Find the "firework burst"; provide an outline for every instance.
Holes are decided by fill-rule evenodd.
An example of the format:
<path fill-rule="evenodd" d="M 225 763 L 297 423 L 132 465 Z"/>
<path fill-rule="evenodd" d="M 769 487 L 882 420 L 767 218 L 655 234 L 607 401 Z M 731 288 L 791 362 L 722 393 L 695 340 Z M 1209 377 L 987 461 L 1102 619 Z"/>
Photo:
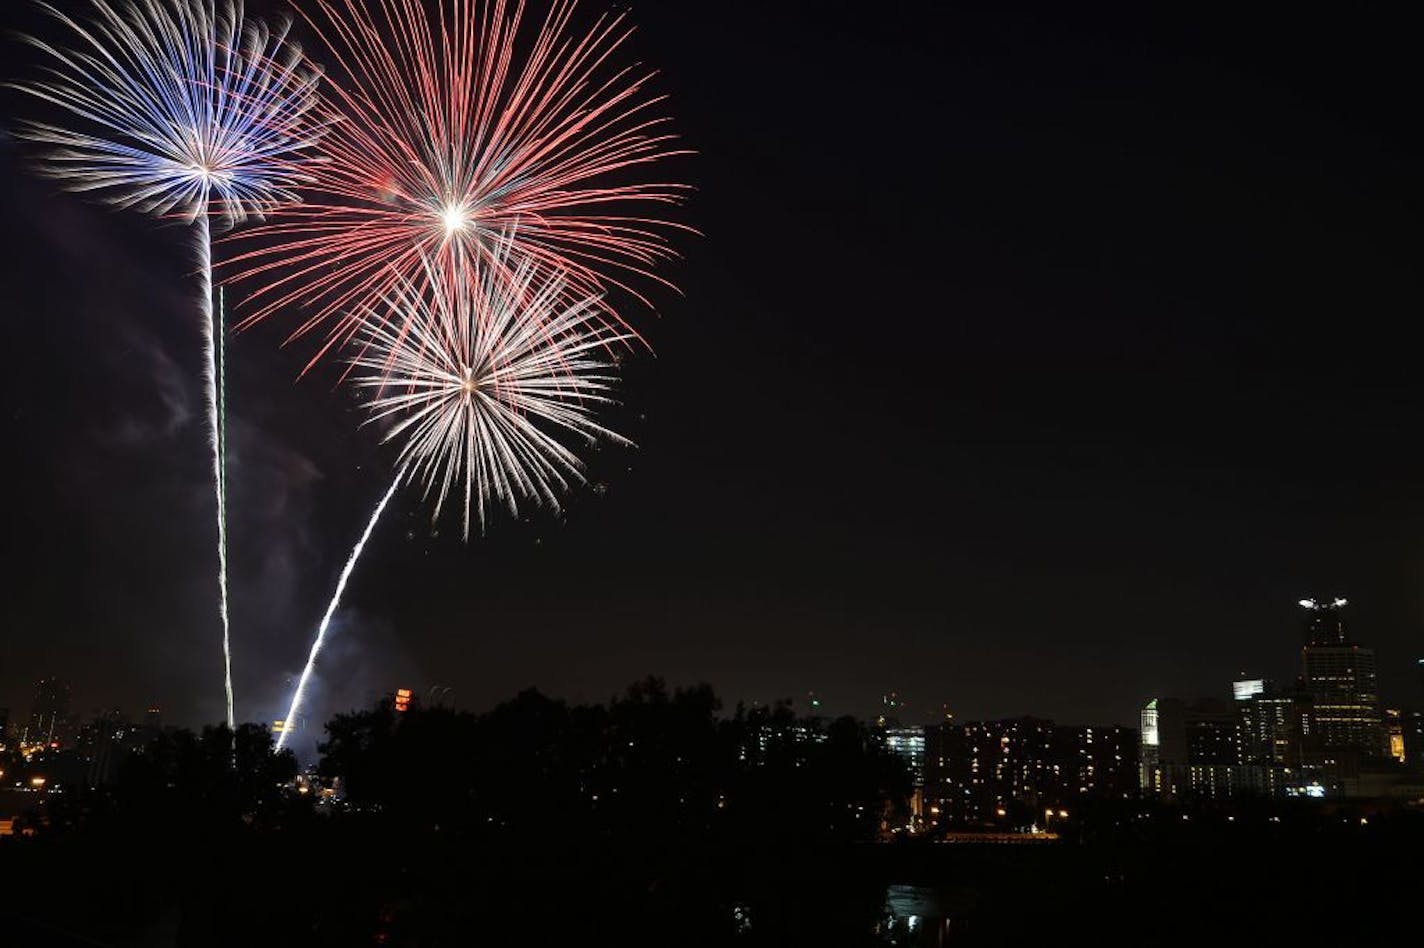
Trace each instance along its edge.
<path fill-rule="evenodd" d="M 531 260 L 510 264 L 508 243 L 502 243 L 491 257 L 494 263 L 472 278 L 425 263 L 425 280 L 399 280 L 378 307 L 363 308 L 355 385 L 371 393 L 368 422 L 393 421 L 385 439 L 401 441 L 397 466 L 435 498 L 434 518 L 453 492 L 463 498 L 463 533 L 468 538 L 472 513 L 483 528 L 491 504 L 500 503 L 517 516 L 521 500 L 559 509 L 559 495 L 584 479 L 580 460 L 559 436 L 590 444 L 600 440 L 627 441 L 594 420 L 593 411 L 611 403 L 609 392 L 614 380 L 604 354 L 609 346 L 626 338 L 606 329 L 593 297 L 569 305 L 563 281 L 543 278 Z"/>
<path fill-rule="evenodd" d="M 92 17 L 81 22 L 47 3 L 40 4 L 68 33 L 70 45 L 56 45 L 35 37 L 26 38 L 47 55 L 44 78 L 15 87 L 59 108 L 75 120 L 75 128 L 35 121 L 20 125 L 21 135 L 44 146 L 39 169 L 70 190 L 93 193 L 120 207 L 185 218 L 194 225 L 199 264 L 205 356 L 205 375 L 217 511 L 219 609 L 223 630 L 226 711 L 229 727 L 235 724 L 227 598 L 225 461 L 220 372 L 223 336 L 213 304 L 210 217 L 229 225 L 266 214 L 281 203 L 297 199 L 291 188 L 300 181 L 300 158 L 321 128 L 305 115 L 315 101 L 317 74 L 303 64 L 300 51 L 287 43 L 285 26 L 274 31 L 259 22 L 244 22 L 241 3 L 216 4 L 213 0 L 133 0 L 124 4 L 92 0 Z"/>
<path fill-rule="evenodd" d="M 573 296 L 599 297 L 602 314 L 621 326 L 603 293 L 615 285 L 638 295 L 627 280 L 653 276 L 654 266 L 673 255 L 666 238 L 677 226 L 663 219 L 663 209 L 684 199 L 685 185 L 643 181 L 643 168 L 680 153 L 659 110 L 662 100 L 646 91 L 651 72 L 614 65 L 631 32 L 622 14 L 600 17 L 587 33 L 574 29 L 574 2 L 559 0 L 532 31 L 524 27 L 523 4 L 494 0 L 447 0 L 432 14 L 420 0 L 294 0 L 329 51 L 333 65 L 318 112 L 326 160 L 314 168 L 305 203 L 245 235 L 263 240 L 232 259 L 237 277 L 264 276 L 244 325 L 260 320 L 290 303 L 307 309 L 295 336 L 325 325 L 328 335 L 316 358 L 358 333 L 360 303 L 384 296 L 396 282 L 419 283 L 429 273 L 499 269 L 507 280 L 526 262 L 545 278 L 560 274 Z M 498 250 L 510 234 L 511 252 Z"/>
<path fill-rule="evenodd" d="M 40 159 L 41 170 L 71 190 L 97 193 L 118 206 L 160 214 L 178 214 L 191 221 L 209 213 L 233 224 L 298 199 L 292 188 L 302 179 L 298 159 L 315 136 L 305 114 L 315 101 L 317 74 L 304 66 L 299 49 L 286 43 L 286 27 L 274 30 L 259 22 L 245 22 L 241 5 L 181 0 L 139 0 L 119 5 L 92 0 L 93 19 L 79 21 L 47 3 L 38 4 L 67 29 L 73 45 L 66 47 L 29 37 L 50 59 L 44 80 L 18 85 L 22 90 L 57 105 L 81 122 L 78 129 L 31 121 L 22 126 L 23 135 L 47 147 Z"/>
<path fill-rule="evenodd" d="M 472 511 L 483 529 L 490 506 L 501 505 L 517 516 L 521 500 L 558 510 L 560 494 L 584 479 L 582 462 L 564 440 L 590 445 L 602 440 L 626 444 L 627 440 L 594 420 L 594 410 L 612 403 L 613 374 L 602 353 L 625 338 L 609 330 L 592 297 L 570 304 L 562 280 L 542 278 L 532 261 L 511 264 L 508 239 L 495 246 L 493 265 L 474 277 L 425 262 L 423 280 L 398 279 L 380 302 L 359 311 L 361 354 L 354 359 L 356 387 L 371 393 L 368 423 L 391 422 L 385 441 L 401 441 L 396 472 L 344 566 L 296 686 L 277 744 L 282 749 L 300 720 L 302 702 L 345 587 L 384 510 L 401 483 L 420 482 L 426 497 L 435 496 L 435 519 L 451 492 L 463 497 L 463 535 L 468 540 Z"/>

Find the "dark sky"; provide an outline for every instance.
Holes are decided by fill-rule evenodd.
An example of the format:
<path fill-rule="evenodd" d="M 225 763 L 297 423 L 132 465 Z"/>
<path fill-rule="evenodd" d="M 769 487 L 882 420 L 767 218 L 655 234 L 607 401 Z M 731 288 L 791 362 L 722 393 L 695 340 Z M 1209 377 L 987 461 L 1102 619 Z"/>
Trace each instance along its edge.
<path fill-rule="evenodd" d="M 599 489 L 572 498 L 567 515 L 501 523 L 465 548 L 452 520 L 433 533 L 417 496 L 401 495 L 370 545 L 339 616 L 314 707 L 343 709 L 396 686 L 452 685 L 462 707 L 485 707 L 531 684 L 566 698 L 602 699 L 644 673 L 713 684 L 728 702 L 820 693 L 829 712 L 872 713 L 881 691 L 898 688 L 920 718 L 947 702 L 962 718 L 1037 713 L 1072 722 L 1130 722 L 1150 694 L 1225 694 L 1238 670 L 1286 679 L 1295 673 L 1299 597 L 1348 595 L 1356 633 L 1378 648 L 1389 702 L 1424 702 L 1413 663 L 1424 653 L 1424 382 L 1419 377 L 1421 165 L 1415 26 L 1374 8 L 1242 15 L 1241 5 L 720 3 L 637 3 L 637 56 L 660 65 L 680 130 L 699 155 L 676 169 L 700 188 L 683 219 L 702 231 L 671 276 L 685 289 L 640 324 L 658 353 L 629 364 L 624 425 L 640 447 L 594 458 Z M 79 709 L 160 702 L 179 723 L 221 716 L 221 674 L 191 252 L 183 228 L 98 207 L 25 173 L 21 148 L 7 138 L 0 153 L 4 240 L 4 566 L 0 705 L 27 712 L 33 678 L 53 672 L 72 680 Z M 391 459 L 329 371 L 295 382 L 309 347 L 277 348 L 289 324 L 279 319 L 236 339 L 231 353 L 233 599 L 239 715 L 274 718 L 346 554 L 388 479 Z M 32 55 L 6 59 L 22 75 Z"/>

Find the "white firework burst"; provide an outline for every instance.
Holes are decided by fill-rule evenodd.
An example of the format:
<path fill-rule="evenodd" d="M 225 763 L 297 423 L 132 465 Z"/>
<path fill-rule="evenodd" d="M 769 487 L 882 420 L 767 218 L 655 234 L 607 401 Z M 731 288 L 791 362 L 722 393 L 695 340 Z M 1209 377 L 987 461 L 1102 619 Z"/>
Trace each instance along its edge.
<path fill-rule="evenodd" d="M 363 371 L 354 384 L 373 392 L 368 421 L 395 420 L 385 439 L 403 441 L 397 464 L 408 481 L 422 483 L 426 497 L 435 495 L 435 518 L 453 489 L 463 491 L 464 535 L 468 539 L 472 508 L 483 530 L 490 503 L 499 502 L 517 516 L 521 499 L 559 510 L 559 495 L 585 480 L 583 463 L 565 441 L 591 446 L 600 441 L 629 442 L 594 419 L 594 411 L 610 404 L 615 376 L 603 353 L 626 337 L 608 328 L 595 296 L 567 303 L 564 279 L 542 277 L 533 262 L 511 263 L 508 241 L 497 251 L 498 265 L 474 272 L 426 261 L 423 281 L 399 280 L 382 301 L 359 312 L 361 352 L 352 362 Z"/>

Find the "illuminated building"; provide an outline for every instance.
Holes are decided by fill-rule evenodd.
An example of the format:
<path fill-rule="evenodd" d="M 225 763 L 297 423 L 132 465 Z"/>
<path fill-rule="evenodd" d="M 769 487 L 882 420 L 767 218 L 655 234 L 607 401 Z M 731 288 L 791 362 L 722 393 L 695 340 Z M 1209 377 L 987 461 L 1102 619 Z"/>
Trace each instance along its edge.
<path fill-rule="evenodd" d="M 1308 599 L 1299 601 L 1307 613 L 1302 650 L 1302 663 L 1305 687 L 1313 702 L 1314 728 L 1322 747 L 1328 751 L 1368 757 L 1382 756 L 1386 749 L 1378 692 L 1375 652 L 1352 640 L 1343 616 L 1346 599 L 1338 598 L 1327 604 Z"/>
<path fill-rule="evenodd" d="M 1317 744 L 1312 731 L 1313 701 L 1300 685 L 1288 690 L 1280 690 L 1268 684 L 1266 690 L 1237 703 L 1239 762 L 1243 767 L 1260 767 L 1269 793 L 1277 794 L 1306 780 L 1303 766 L 1317 755 L 1312 753 Z"/>
<path fill-rule="evenodd" d="M 927 743 L 926 798 L 944 823 L 991 823 L 1014 808 L 1015 801 L 1031 801 L 1035 807 L 1039 789 L 1052 773 L 1052 723 L 1042 719 L 1024 718 L 942 725 L 935 727 L 936 739 Z"/>
<path fill-rule="evenodd" d="M 1412 770 L 1419 773 L 1424 773 L 1424 710 L 1402 711 L 1400 718 L 1400 728 L 1405 764 Z"/>
<path fill-rule="evenodd" d="M 1262 768 L 1243 765 L 1236 702 L 1214 699 L 1185 700 L 1173 698 L 1154 698 L 1144 707 L 1141 752 L 1140 787 L 1146 792 L 1168 797 L 1224 798 L 1247 792 L 1268 792 L 1268 782 Z"/>
<path fill-rule="evenodd" d="M 1388 756 L 1402 764 L 1406 762 L 1403 720 L 1402 712 L 1397 709 L 1385 709 L 1384 714 L 1384 724 L 1387 738 Z"/>
<path fill-rule="evenodd" d="M 1137 733 L 1131 729 L 1114 726 L 1062 726 L 1045 719 L 1026 717 L 1014 719 L 956 724 L 950 722 L 926 728 L 925 797 L 932 822 L 943 824 L 997 824 L 1026 829 L 1035 822 L 1040 804 L 1059 806 L 1086 797 L 1121 797 L 1133 795 L 1137 779 Z"/>
<path fill-rule="evenodd" d="M 1055 788 L 1061 797 L 1086 796 L 1121 798 L 1131 796 L 1138 783 L 1138 734 L 1130 729 L 1117 726 L 1054 726 L 1052 763 Z"/>
<path fill-rule="evenodd" d="M 924 786 L 926 738 L 925 728 L 898 726 L 885 729 L 885 746 L 905 763 L 910 773 L 915 787 Z"/>
<path fill-rule="evenodd" d="M 956 823 L 966 819 L 969 793 L 964 774 L 964 763 L 968 746 L 964 727 L 948 722 L 926 728 L 925 793 L 931 823 Z"/>
<path fill-rule="evenodd" d="M 1139 776 L 1139 788 L 1144 791 L 1154 791 L 1159 789 L 1156 784 L 1160 770 L 1161 755 L 1160 746 L 1160 714 L 1157 698 L 1151 698 L 1140 713 Z"/>

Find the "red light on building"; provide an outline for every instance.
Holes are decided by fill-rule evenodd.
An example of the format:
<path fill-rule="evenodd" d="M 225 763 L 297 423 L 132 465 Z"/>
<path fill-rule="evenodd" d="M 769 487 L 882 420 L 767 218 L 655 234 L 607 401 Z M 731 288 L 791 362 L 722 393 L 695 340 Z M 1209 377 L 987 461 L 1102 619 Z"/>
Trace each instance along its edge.
<path fill-rule="evenodd" d="M 408 710 L 413 692 L 409 689 L 399 689 L 395 692 L 394 707 L 397 712 L 404 712 Z"/>

